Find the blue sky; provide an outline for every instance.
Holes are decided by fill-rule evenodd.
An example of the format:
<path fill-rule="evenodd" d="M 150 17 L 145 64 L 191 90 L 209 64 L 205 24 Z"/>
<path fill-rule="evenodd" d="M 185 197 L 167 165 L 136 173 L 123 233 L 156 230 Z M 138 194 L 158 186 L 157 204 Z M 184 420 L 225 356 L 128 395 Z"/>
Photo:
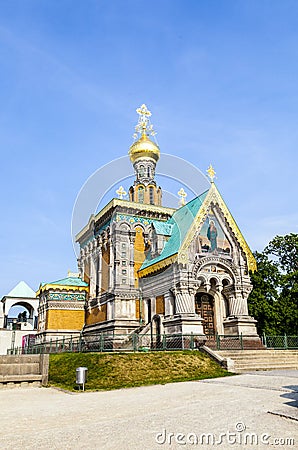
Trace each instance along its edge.
<path fill-rule="evenodd" d="M 35 290 L 41 281 L 50 281 L 64 277 L 68 269 L 77 269 L 70 231 L 72 209 L 78 192 L 88 177 L 97 169 L 111 160 L 126 155 L 132 140 L 133 129 L 137 119 L 135 109 L 144 102 L 151 110 L 161 151 L 183 158 L 205 171 L 211 161 L 216 169 L 218 187 L 252 249 L 260 250 L 277 234 L 297 232 L 298 215 L 297 211 L 298 85 L 298 3 L 294 1 L 258 0 L 153 0 L 146 2 L 131 0 L 56 0 L 0 0 L 0 131 L 1 171 L 0 296 L 4 295 L 23 279 Z"/>

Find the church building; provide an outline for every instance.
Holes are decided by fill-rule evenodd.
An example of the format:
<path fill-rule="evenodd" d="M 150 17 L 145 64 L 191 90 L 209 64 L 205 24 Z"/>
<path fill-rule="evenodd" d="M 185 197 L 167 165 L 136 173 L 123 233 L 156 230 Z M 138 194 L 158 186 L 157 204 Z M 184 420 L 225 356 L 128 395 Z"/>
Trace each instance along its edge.
<path fill-rule="evenodd" d="M 84 335 L 103 332 L 114 335 L 126 335 L 134 331 L 139 333 L 168 334 L 192 333 L 204 337 L 213 336 L 217 333 L 221 335 L 243 335 L 257 339 L 256 322 L 248 313 L 247 299 L 252 287 L 248 271 L 256 270 L 256 263 L 252 253 L 214 183 L 215 172 L 211 165 L 208 170 L 210 187 L 190 201 L 176 209 L 162 206 L 162 188 L 157 185 L 155 171 L 160 155 L 160 149 L 153 139 L 154 131 L 150 121 L 151 112 L 143 104 L 137 111 L 139 118 L 134 142 L 129 149 L 129 156 L 135 170 L 135 181 L 129 189 L 129 201 L 122 198 L 126 194 L 121 186 L 117 192 L 120 198 L 111 200 L 100 212 L 91 216 L 88 223 L 75 237 L 81 248 L 78 263 L 81 279 L 90 286 L 85 308 L 85 324 L 83 330 Z"/>

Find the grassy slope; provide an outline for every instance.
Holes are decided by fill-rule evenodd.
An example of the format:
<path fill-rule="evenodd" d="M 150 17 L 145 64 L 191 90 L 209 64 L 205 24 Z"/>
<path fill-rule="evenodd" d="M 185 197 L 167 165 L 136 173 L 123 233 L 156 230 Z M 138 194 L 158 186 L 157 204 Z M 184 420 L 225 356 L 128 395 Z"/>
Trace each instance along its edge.
<path fill-rule="evenodd" d="M 127 387 L 183 381 L 195 380 L 225 376 L 230 375 L 228 372 L 222 369 L 213 361 L 205 355 L 197 351 L 177 351 L 172 352 L 132 353 L 67 353 L 50 355 L 49 384 L 71 390 L 75 390 L 75 375 L 77 367 L 84 366 L 88 368 L 88 380 L 86 386 L 86 390 L 107 390 Z"/>

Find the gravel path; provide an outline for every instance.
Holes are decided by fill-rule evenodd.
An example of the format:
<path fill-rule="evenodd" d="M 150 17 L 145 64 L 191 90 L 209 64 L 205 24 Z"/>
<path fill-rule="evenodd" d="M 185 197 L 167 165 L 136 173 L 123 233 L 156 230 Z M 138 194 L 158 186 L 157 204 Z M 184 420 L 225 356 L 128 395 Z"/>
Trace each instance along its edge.
<path fill-rule="evenodd" d="M 0 390 L 1 422 L 0 449 L 9 449 L 110 449 L 129 450 L 181 449 L 190 448 L 211 449 L 248 448 L 253 449 L 298 448 L 298 371 L 272 371 L 270 372 L 257 372 L 227 378 L 125 389 L 114 391 L 70 394 L 52 388 L 6 388 Z M 209 442 L 203 433 L 210 433 Z"/>

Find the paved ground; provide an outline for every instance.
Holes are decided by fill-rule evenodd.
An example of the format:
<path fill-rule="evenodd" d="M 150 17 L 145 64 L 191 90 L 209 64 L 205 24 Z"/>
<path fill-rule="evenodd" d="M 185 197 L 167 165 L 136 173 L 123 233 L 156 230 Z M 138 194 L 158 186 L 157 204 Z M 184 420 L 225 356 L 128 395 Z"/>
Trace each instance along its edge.
<path fill-rule="evenodd" d="M 144 450 L 194 448 L 206 449 L 215 448 L 223 449 L 236 448 L 263 449 L 298 448 L 298 371 L 271 371 L 254 373 L 219 379 L 163 385 L 94 393 L 68 394 L 51 388 L 7 388 L 0 390 L 0 449 L 89 449 Z M 203 433 L 210 433 L 209 444 Z M 202 438 L 204 443 L 200 444 Z"/>

